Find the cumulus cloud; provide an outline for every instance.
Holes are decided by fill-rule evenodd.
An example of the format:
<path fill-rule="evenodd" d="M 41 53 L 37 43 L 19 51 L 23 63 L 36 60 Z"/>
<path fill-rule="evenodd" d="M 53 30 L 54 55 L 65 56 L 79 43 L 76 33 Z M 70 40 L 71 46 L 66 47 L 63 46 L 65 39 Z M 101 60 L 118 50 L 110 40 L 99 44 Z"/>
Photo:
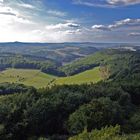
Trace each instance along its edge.
<path fill-rule="evenodd" d="M 22 40 L 30 38 L 29 36 L 30 32 L 29 28 L 33 28 L 31 27 L 34 26 L 34 23 L 24 15 L 22 13 L 6 4 L 1 4 L 0 7 L 0 20 L 1 18 L 0 27 L 0 32 L 1 32 L 0 36 L 0 40 L 1 42 L 6 41 L 4 42 L 9 41 L 14 41 L 19 40 L 24 41 Z M 28 33 L 27 31 L 28 29 Z"/>
<path fill-rule="evenodd" d="M 129 26 L 133 26 L 140 25 L 140 19 L 132 19 L 128 18 L 123 20 L 117 21 L 113 24 L 107 25 L 94 25 L 93 24 L 92 29 L 103 30 L 111 30 L 122 27 Z"/>
<path fill-rule="evenodd" d="M 60 23 L 58 24 L 57 24 L 53 25 L 55 24 L 49 25 L 47 25 L 46 28 L 48 30 L 58 30 L 72 28 L 76 28 L 80 27 L 80 25 L 75 23 Z"/>
<path fill-rule="evenodd" d="M 37 11 L 34 11 L 39 9 L 33 5 L 21 2 L 6 4 L 8 3 L 1 3 L 4 2 L 0 0 L 1 5 L 0 6 L 0 19 L 2 19 L 0 23 L 0 33 L 1 31 L 0 37 L 0 41 L 4 42 L 9 41 L 27 41 L 32 42 L 36 41 L 47 42 L 63 42 L 67 41 L 74 40 L 79 36 L 81 32 L 80 28 L 81 28 L 79 24 L 78 24 L 73 21 L 68 20 L 68 21 L 65 20 L 59 23 L 58 22 L 51 24 L 46 21 L 48 20 L 37 20 L 33 18 L 30 14 L 31 10 L 35 12 Z M 67 13 L 55 10 L 44 11 L 44 13 L 47 13 L 47 16 L 58 17 L 62 17 L 66 16 Z M 35 14 L 37 13 L 32 13 Z"/>
<path fill-rule="evenodd" d="M 0 13 L 1 17 L 2 15 L 6 17 L 7 17 L 10 16 L 8 17 L 12 16 L 13 17 L 14 16 L 19 18 L 20 16 L 19 12 L 8 6 L 0 6 Z"/>
<path fill-rule="evenodd" d="M 131 5 L 140 4 L 140 0 L 73 0 L 74 4 L 79 4 L 83 5 L 97 7 L 95 6 L 100 7 L 109 7 L 107 8 L 111 7 L 126 6 Z"/>
<path fill-rule="evenodd" d="M 38 36 L 37 36 L 39 40 L 43 41 L 41 42 L 47 42 L 45 41 L 50 42 L 64 42 L 69 41 L 67 42 L 72 41 L 77 39 L 81 40 L 79 39 L 81 36 L 81 30 L 79 29 L 74 29 L 76 30 L 72 29 L 74 30 L 71 29 L 67 30 L 69 29 L 63 30 L 49 30 L 46 29 L 42 30 L 35 30 L 31 32 L 34 34 L 38 34 Z"/>
<path fill-rule="evenodd" d="M 68 30 L 64 31 L 64 34 L 67 34 L 70 35 L 68 34 L 72 35 L 77 34 L 81 34 L 82 30 L 81 29 L 78 29 L 74 30 Z"/>
<path fill-rule="evenodd" d="M 92 29 L 105 30 L 109 30 L 111 29 L 107 27 L 109 26 L 101 25 L 94 25 L 93 24 Z"/>
<path fill-rule="evenodd" d="M 70 38 L 74 38 L 73 39 L 74 40 L 75 40 L 74 37 L 75 38 L 80 35 L 82 31 L 80 30 L 82 30 L 80 25 L 76 23 L 68 22 L 66 23 L 60 23 L 56 24 L 46 25 L 44 30 L 42 31 L 38 31 L 43 38 L 43 39 L 47 39 L 50 42 L 61 42 L 70 41 Z"/>
<path fill-rule="evenodd" d="M 0 24 L 8 25 L 9 23 L 13 24 L 11 23 L 17 23 L 15 22 L 20 23 L 24 23 L 31 24 L 32 22 L 24 17 L 25 16 L 21 16 L 23 15 L 21 14 L 17 11 L 11 8 L 12 7 L 0 6 L 0 18 L 3 19 Z"/>
<path fill-rule="evenodd" d="M 104 25 L 104 24 L 97 25 L 93 25 L 91 30 L 90 24 L 85 24 L 81 22 L 83 24 L 80 24 L 78 19 L 70 19 L 73 17 L 69 17 L 66 12 L 51 9 L 46 10 L 42 5 L 40 6 L 36 5 L 36 3 L 32 3 L 28 4 L 17 0 L 17 4 L 10 0 L 11 3 L 7 5 L 6 0 L 4 1 L 4 5 L 2 0 L 0 0 L 0 19 L 2 19 L 0 23 L 0 41 L 21 41 L 38 42 L 36 41 L 45 42 L 68 42 L 72 41 L 72 42 L 76 41 L 77 42 L 84 41 L 88 42 L 92 41 L 101 42 L 99 41 L 105 42 L 116 41 L 126 41 L 128 40 L 133 41 L 138 40 L 138 37 L 133 37 L 138 35 L 139 30 L 136 29 L 140 27 L 140 19 L 129 19 L 129 18 L 114 22 L 113 24 Z M 87 4 L 91 4 L 88 2 L 94 2 L 97 4 L 98 2 L 102 2 L 102 4 L 105 4 L 113 5 L 113 3 L 111 4 L 111 1 L 95 0 L 87 0 Z M 132 30 L 124 30 L 120 27 L 126 27 L 128 26 L 134 27 L 130 29 Z M 117 28 L 121 28 L 121 34 L 116 31 L 115 29 L 119 29 Z M 78 1 L 82 1 L 84 0 L 80 0 Z M 98 31 L 100 30 L 101 32 Z"/>
<path fill-rule="evenodd" d="M 33 41 L 50 42 L 61 42 L 70 41 L 70 38 L 74 40 L 76 37 L 76 36 L 80 34 L 80 25 L 76 23 L 72 22 L 64 22 L 56 24 L 50 24 L 40 21 L 41 22 L 36 22 L 32 19 L 28 18 L 29 17 L 23 14 L 25 13 L 19 10 L 15 10 L 14 8 L 7 6 L 2 5 L 1 7 L 0 5 L 0 18 L 2 19 L 0 23 L 0 32 L 3 34 L 0 34 L 0 41 L 24 41 L 35 42 Z M 52 10 L 50 13 L 52 14 Z"/>

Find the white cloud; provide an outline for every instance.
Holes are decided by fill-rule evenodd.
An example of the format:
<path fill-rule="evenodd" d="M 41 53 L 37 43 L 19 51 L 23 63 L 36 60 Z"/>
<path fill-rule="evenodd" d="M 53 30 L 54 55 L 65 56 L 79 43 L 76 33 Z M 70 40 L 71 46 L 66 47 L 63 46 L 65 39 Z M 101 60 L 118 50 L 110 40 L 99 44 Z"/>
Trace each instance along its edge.
<path fill-rule="evenodd" d="M 0 25 L 0 42 L 13 41 L 19 40 L 24 41 L 22 40 L 27 39 L 27 41 L 30 37 L 30 32 L 29 28 L 33 28 L 31 27 L 34 26 L 34 23 L 24 15 L 17 10 L 13 9 L 13 8 L 2 4 L 1 6 L 0 4 L 0 20 L 1 18 Z M 28 29 L 28 33 L 27 31 Z"/>
<path fill-rule="evenodd" d="M 64 31 L 64 34 L 68 34 L 72 35 L 77 34 L 81 34 L 81 29 L 77 29 L 75 30 L 68 30 Z"/>
<path fill-rule="evenodd" d="M 133 26 L 140 25 L 140 19 L 132 19 L 128 18 L 123 20 L 118 21 L 113 24 L 107 25 L 94 25 L 93 24 L 92 29 L 103 30 L 111 30 L 122 27 L 127 27 L 125 26 L 129 27 L 127 26 Z"/>
<path fill-rule="evenodd" d="M 0 23 L 0 33 L 1 31 L 0 38 L 0 42 L 15 41 L 25 41 L 34 42 L 38 41 L 45 42 L 60 42 L 69 41 L 69 39 L 79 34 L 80 32 L 80 25 L 73 22 L 60 23 L 56 24 L 49 24 L 45 25 L 45 23 L 41 21 L 36 23 L 35 24 L 33 20 L 28 19 L 28 16 L 24 15 L 21 11 L 19 11 L 7 6 L 7 7 L 2 5 L 1 7 L 0 5 L 0 19 L 2 19 Z"/>
<path fill-rule="evenodd" d="M 112 5 L 128 5 L 139 4 L 140 2 L 140 0 L 107 0 L 108 3 Z"/>
<path fill-rule="evenodd" d="M 67 13 L 59 11 L 54 10 L 50 10 L 48 11 L 47 12 L 47 13 L 53 16 L 63 17 L 67 15 Z"/>
<path fill-rule="evenodd" d="M 83 5 L 97 7 L 105 7 L 109 8 L 122 6 L 126 6 L 131 5 L 140 4 L 140 0 L 73 0 L 74 4 L 78 4 Z"/>
<path fill-rule="evenodd" d="M 6 15 L 11 15 L 15 16 L 18 15 L 18 12 L 9 7 L 0 6 L 0 14 L 3 15 L 1 14 Z"/>
<path fill-rule="evenodd" d="M 80 25 L 73 22 L 69 22 L 54 24 L 50 24 L 45 20 L 40 20 L 40 21 L 33 18 L 31 17 L 29 12 L 32 12 L 29 10 L 36 10 L 36 8 L 34 8 L 34 6 L 28 4 L 22 3 L 16 3 L 15 6 L 11 5 L 3 4 L 0 5 L 0 19 L 2 19 L 0 23 L 0 33 L 1 31 L 0 38 L 0 42 L 15 41 L 25 41 L 34 42 L 38 41 L 43 42 L 60 42 L 69 41 L 69 39 L 74 37 L 80 34 Z M 58 11 L 54 11 L 50 10 L 48 12 L 51 16 L 55 16 L 62 17 L 66 15 L 66 13 Z"/>
<path fill-rule="evenodd" d="M 63 42 L 76 41 L 79 37 L 80 38 L 82 34 L 82 30 L 81 26 L 75 23 L 58 23 L 60 24 L 45 25 L 47 26 L 40 28 L 39 26 L 38 29 L 33 30 L 32 33 L 33 34 L 37 35 L 39 41 L 40 39 L 43 42 Z M 79 41 L 81 39 L 77 40 Z"/>
<path fill-rule="evenodd" d="M 25 8 L 34 9 L 35 7 L 33 5 L 24 3 L 17 3 L 18 6 Z"/>
<path fill-rule="evenodd" d="M 17 22 L 18 23 L 22 23 L 31 24 L 32 22 L 24 17 L 25 16 L 21 16 L 23 15 L 21 14 L 17 11 L 11 8 L 12 7 L 0 6 L 0 18 L 2 19 L 0 23 L 0 25 L 3 24 L 6 26 L 7 25 L 8 27 L 9 24 L 13 24 Z"/>
<path fill-rule="evenodd" d="M 33 34 L 37 34 L 38 36 L 37 35 L 38 39 L 36 40 L 41 40 L 41 42 L 63 42 L 68 41 L 69 43 L 70 39 L 70 38 L 74 37 L 80 34 L 80 32 L 77 28 L 77 30 L 62 30 L 64 31 L 60 30 L 54 31 L 53 30 L 49 31 L 51 30 L 47 30 L 43 29 L 45 30 L 36 30 L 32 31 Z"/>
<path fill-rule="evenodd" d="M 118 41 L 122 40 L 125 41 L 127 40 L 134 41 L 132 38 L 136 39 L 138 37 L 134 37 L 134 36 L 138 35 L 139 30 L 137 30 L 140 26 L 140 19 L 126 19 L 115 22 L 113 24 L 105 25 L 94 25 L 93 24 L 92 29 L 88 25 L 85 27 L 79 24 L 78 25 L 79 21 L 78 19 L 66 19 L 67 13 L 55 10 L 47 10 L 45 12 L 43 8 L 43 14 L 46 14 L 46 16 L 40 16 L 41 13 L 40 8 L 33 3 L 33 5 L 22 3 L 19 4 L 21 5 L 14 4 L 16 3 L 6 5 L 6 3 L 2 4 L 0 4 L 0 20 L 1 18 L 0 27 L 0 42 L 14 41 L 45 42 L 68 42 L 73 41 L 71 42 L 77 41 L 75 42 L 86 41 L 104 42 L 114 41 Z M 132 30 L 125 31 L 122 27 L 131 27 L 129 26 L 134 27 L 130 29 Z M 119 28 L 121 32 L 115 30 Z M 50 20 L 51 18 L 49 17 L 53 17 L 52 21 Z M 102 32 L 103 29 L 105 32 Z M 108 30 L 111 32 L 107 32 Z M 62 17 L 66 16 L 65 18 Z M 98 31 L 101 30 L 101 32 Z"/>
<path fill-rule="evenodd" d="M 56 24 L 46 25 L 44 30 L 38 30 L 37 32 L 42 36 L 42 40 L 46 41 L 47 39 L 47 42 L 63 42 L 72 40 L 69 38 L 73 38 L 73 40 L 76 40 L 72 37 L 79 36 L 81 33 L 81 26 L 79 24 L 68 22 L 70 23 L 60 23 Z"/>
<path fill-rule="evenodd" d="M 107 26 L 103 25 L 94 25 L 93 24 L 92 29 L 105 30 L 110 30 Z"/>
<path fill-rule="evenodd" d="M 107 3 L 104 2 L 100 0 L 99 1 L 89 0 L 73 0 L 74 5 L 75 4 L 78 4 L 92 7 L 108 7 Z"/>
<path fill-rule="evenodd" d="M 75 23 L 58 23 L 60 24 L 57 24 L 53 25 L 55 24 L 49 25 L 47 25 L 46 28 L 48 30 L 58 30 L 72 28 L 77 28 L 81 26 Z"/>

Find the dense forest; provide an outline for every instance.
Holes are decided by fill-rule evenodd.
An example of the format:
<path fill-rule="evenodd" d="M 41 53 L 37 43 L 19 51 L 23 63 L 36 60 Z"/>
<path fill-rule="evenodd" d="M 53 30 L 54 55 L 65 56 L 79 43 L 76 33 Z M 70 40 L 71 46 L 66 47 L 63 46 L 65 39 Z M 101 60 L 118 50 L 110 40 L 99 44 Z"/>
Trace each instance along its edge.
<path fill-rule="evenodd" d="M 83 132 L 85 134 L 83 131 L 87 130 L 87 137 L 89 133 L 95 129 L 102 129 L 107 127 L 105 126 L 113 126 L 120 125 L 120 132 L 115 136 L 120 138 L 120 135 L 126 134 L 130 135 L 140 132 L 140 113 L 139 115 L 140 107 L 139 109 L 140 101 L 140 86 L 139 82 L 134 80 L 129 82 L 124 80 L 123 82 L 101 82 L 95 85 L 91 84 L 89 85 L 77 85 L 65 86 L 67 85 L 59 86 L 55 86 L 51 88 L 36 90 L 33 88 L 29 88 L 29 90 L 25 90 L 25 87 L 21 85 L 11 85 L 8 84 L 9 90 L 7 89 L 6 85 L 0 86 L 2 95 L 0 99 L 0 121 L 1 127 L 0 132 L 0 136 L 3 140 L 12 139 L 37 139 L 41 137 L 47 138 L 52 140 L 55 139 L 67 139 L 73 135 L 76 135 Z M 105 133 L 109 133 L 107 129 Z M 74 139 L 78 139 L 74 137 L 70 139 Z M 81 140 L 80 136 L 76 136 L 80 139 Z M 5 94 L 7 90 L 7 97 Z M 18 89 L 21 86 L 20 90 Z M 15 87 L 17 86 L 17 90 Z M 8 94 L 11 93 L 11 95 Z"/>
<path fill-rule="evenodd" d="M 64 66 L 61 66 L 59 69 L 65 73 L 67 75 L 73 75 L 78 73 L 92 68 L 98 66 L 107 66 L 109 70 L 110 74 L 117 73 L 122 69 L 128 69 L 129 65 L 132 62 L 130 61 L 135 61 L 135 59 L 138 59 L 139 61 L 140 55 L 139 57 L 139 52 L 135 52 L 127 50 L 123 49 L 105 49 L 94 54 L 78 60 L 74 61 L 71 63 Z"/>
<path fill-rule="evenodd" d="M 138 71 L 139 69 L 139 58 L 140 60 L 139 52 L 137 51 L 135 52 L 127 50 L 122 48 L 123 49 L 105 49 L 94 54 L 88 56 L 84 58 L 78 60 L 72 61 L 73 62 L 65 65 L 63 65 L 63 62 L 59 62 L 49 59 L 45 57 L 40 57 L 29 55 L 16 54 L 6 53 L 1 53 L 0 56 L 0 70 L 2 70 L 8 68 L 15 68 L 34 69 L 38 69 L 46 73 L 58 76 L 69 76 L 88 70 L 97 66 L 100 66 L 101 68 L 105 68 L 106 73 L 109 73 L 109 75 L 119 75 L 117 74 L 125 70 L 125 73 L 129 72 L 129 68 L 135 67 L 133 68 L 138 70 L 135 71 Z M 136 66 L 132 66 L 132 65 L 136 65 Z M 135 63 L 136 60 L 136 64 Z"/>
<path fill-rule="evenodd" d="M 57 70 L 57 66 L 58 67 L 62 64 L 60 63 L 44 57 L 40 57 L 29 55 L 16 54 L 8 53 L 0 53 L 0 70 L 3 70 L 7 68 L 16 68 L 33 69 L 38 69 L 42 71 L 43 72 L 54 75 L 62 76 L 65 75 L 61 72 Z"/>
<path fill-rule="evenodd" d="M 107 67 L 107 71 L 109 75 L 106 80 L 99 82 L 96 84 L 68 85 L 64 85 L 60 86 L 56 85 L 40 89 L 36 89 L 32 87 L 28 87 L 20 84 L 12 84 L 6 83 L 0 84 L 0 139 L 5 140 L 139 140 L 140 134 L 140 56 L 138 52 L 134 52 L 121 50 L 107 50 L 103 52 L 99 52 L 96 54 L 74 62 L 74 63 L 64 66 L 66 71 L 68 66 L 72 75 L 75 68 L 79 68 L 85 70 L 88 66 L 99 65 L 102 67 Z M 13 60 L 11 58 L 7 61 Z"/>

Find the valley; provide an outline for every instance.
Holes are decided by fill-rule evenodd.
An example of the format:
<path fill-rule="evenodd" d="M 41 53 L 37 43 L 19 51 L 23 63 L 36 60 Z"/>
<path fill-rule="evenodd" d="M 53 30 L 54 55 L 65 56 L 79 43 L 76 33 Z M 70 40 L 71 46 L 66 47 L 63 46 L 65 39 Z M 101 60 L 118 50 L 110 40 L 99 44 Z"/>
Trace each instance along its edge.
<path fill-rule="evenodd" d="M 100 72 L 99 67 L 97 67 L 90 70 L 88 70 L 84 72 L 82 72 L 73 76 L 65 77 L 59 77 L 51 75 L 44 73 L 39 70 L 25 69 L 7 69 L 3 71 L 0 72 L 0 83 L 6 83 L 4 82 L 14 83 L 18 83 L 23 84 L 28 86 L 32 86 L 36 88 L 41 88 L 49 86 L 53 86 L 54 84 L 58 85 L 67 84 L 65 85 L 76 84 L 83 84 L 85 83 L 90 84 L 92 81 L 92 83 L 96 83 L 104 79 L 103 78 L 101 75 L 101 70 Z"/>
<path fill-rule="evenodd" d="M 86 44 L 73 44 L 79 47 L 72 48 L 61 44 L 50 44 L 54 46 L 53 53 L 48 53 L 48 48 L 46 51 L 46 46 L 40 47 L 38 49 L 38 45 L 33 47 L 27 44 L 15 43 L 21 45 L 20 47 L 16 46 L 10 53 L 7 46 L 0 51 L 0 130 L 1 137 L 4 140 L 9 140 L 13 139 L 20 140 L 80 140 L 84 140 L 90 137 L 94 140 L 100 139 L 100 135 L 105 140 L 107 138 L 111 140 L 125 140 L 129 139 L 134 140 L 139 140 L 140 130 L 139 119 L 140 105 L 140 52 L 138 46 L 122 46 L 115 44 L 108 48 L 105 44 L 100 48 L 96 49 L 92 52 L 90 47 L 82 50 L 79 49 Z M 28 46 L 29 50 L 25 47 Z"/>
<path fill-rule="evenodd" d="M 140 0 L 0 0 L 0 140 L 140 140 Z"/>
<path fill-rule="evenodd" d="M 134 72 L 139 70 L 139 66 L 136 67 L 133 63 L 134 61 L 138 62 L 139 60 L 139 51 L 134 51 L 122 47 L 121 48 L 117 48 L 101 49 L 101 50 L 88 55 L 78 59 L 78 61 L 75 57 L 75 60 L 71 62 L 64 65 L 63 66 L 63 61 L 59 62 L 45 57 L 23 54 L 25 53 L 19 54 L 15 54 L 7 52 L 3 53 L 1 53 L 0 58 L 0 67 L 1 71 L 0 76 L 0 83 L 8 82 L 13 83 L 19 83 L 24 84 L 28 86 L 34 86 L 35 88 L 39 88 L 56 85 L 60 85 L 67 84 L 65 85 L 78 84 L 85 84 L 96 83 L 100 81 L 105 80 L 112 77 L 114 78 L 117 77 L 122 77 L 123 74 L 125 74 L 125 77 L 129 76 L 130 67 Z M 77 50 L 77 48 L 73 49 L 70 47 L 66 49 L 73 50 Z"/>

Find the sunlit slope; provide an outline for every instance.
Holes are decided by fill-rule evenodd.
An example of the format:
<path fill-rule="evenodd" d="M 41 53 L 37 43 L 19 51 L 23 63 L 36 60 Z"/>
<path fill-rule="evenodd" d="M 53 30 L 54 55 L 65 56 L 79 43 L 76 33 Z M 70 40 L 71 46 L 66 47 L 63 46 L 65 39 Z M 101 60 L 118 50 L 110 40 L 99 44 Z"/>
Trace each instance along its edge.
<path fill-rule="evenodd" d="M 48 74 L 46 74 L 38 70 L 21 69 L 7 69 L 7 70 L 0 72 L 0 83 L 6 82 L 15 83 L 21 83 L 29 86 L 33 86 L 37 88 L 46 87 L 55 77 Z"/>
<path fill-rule="evenodd" d="M 90 70 L 88 70 L 84 72 L 77 74 L 76 75 L 62 78 L 59 78 L 55 80 L 55 84 L 77 84 L 88 83 L 92 82 L 95 83 L 103 79 L 101 72 L 99 67 L 95 67 L 97 68 L 94 68 Z"/>
<path fill-rule="evenodd" d="M 8 82 L 13 83 L 19 83 L 24 84 L 29 86 L 33 86 L 37 88 L 45 87 L 50 86 L 52 86 L 54 84 L 60 85 L 65 84 L 75 84 L 92 83 L 90 82 L 95 83 L 103 79 L 104 79 L 102 74 L 101 69 L 100 67 L 96 67 L 94 68 L 86 71 L 75 75 L 74 76 L 64 77 L 55 77 L 55 76 L 44 73 L 38 70 L 24 69 L 8 69 L 1 72 L 0 73 L 0 83 Z"/>

